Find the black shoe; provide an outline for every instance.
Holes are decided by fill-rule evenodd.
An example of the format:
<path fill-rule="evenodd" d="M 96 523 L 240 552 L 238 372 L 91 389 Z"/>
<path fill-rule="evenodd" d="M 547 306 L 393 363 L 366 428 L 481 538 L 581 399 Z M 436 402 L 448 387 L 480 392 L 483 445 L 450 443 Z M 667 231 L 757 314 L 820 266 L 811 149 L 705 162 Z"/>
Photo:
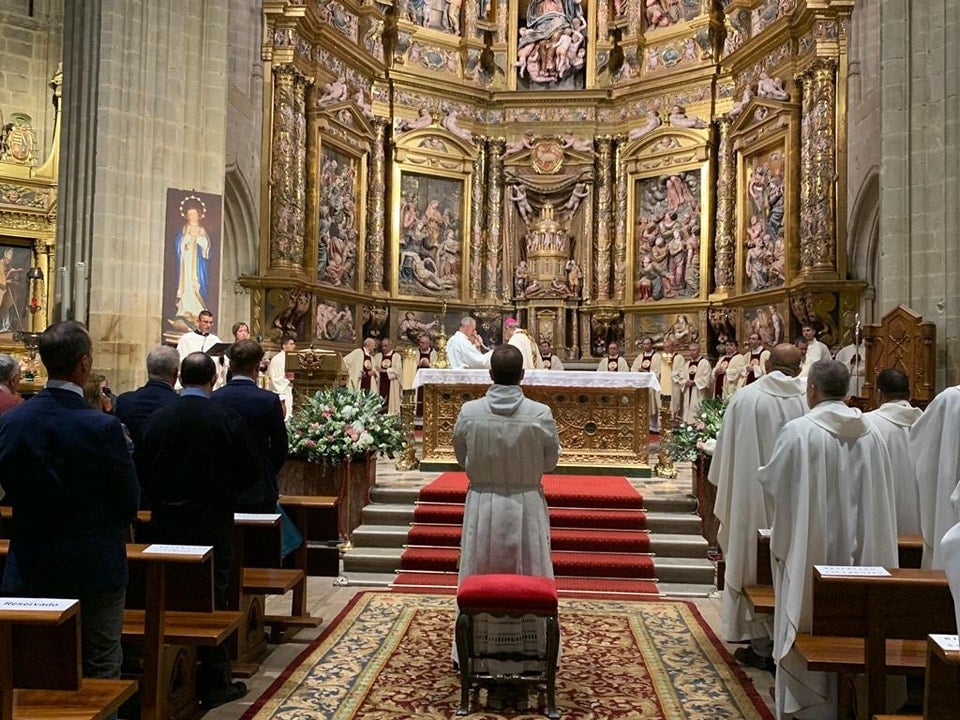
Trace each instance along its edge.
<path fill-rule="evenodd" d="M 211 709 L 219 706 L 239 699 L 245 696 L 248 690 L 246 684 L 240 681 L 235 681 L 229 685 L 212 691 L 199 700 L 201 705 L 204 709 Z"/>
<path fill-rule="evenodd" d="M 771 657 L 765 657 L 758 654 L 750 647 L 743 647 L 735 650 L 734 655 L 734 659 L 741 664 L 770 672 L 775 672 L 776 665 Z"/>

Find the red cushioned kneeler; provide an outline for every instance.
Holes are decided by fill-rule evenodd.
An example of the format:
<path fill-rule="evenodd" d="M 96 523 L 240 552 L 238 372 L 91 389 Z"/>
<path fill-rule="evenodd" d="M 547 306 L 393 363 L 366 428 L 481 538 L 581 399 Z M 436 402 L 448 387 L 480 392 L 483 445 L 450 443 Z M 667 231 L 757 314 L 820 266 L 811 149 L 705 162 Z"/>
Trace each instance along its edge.
<path fill-rule="evenodd" d="M 547 715 L 553 719 L 559 718 L 555 700 L 556 670 L 559 651 L 559 632 L 557 592 L 554 580 L 549 578 L 509 574 L 471 575 L 458 587 L 457 598 L 459 611 L 456 627 L 456 639 L 461 675 L 461 702 L 457 715 L 469 714 L 469 697 L 471 689 L 483 683 L 546 685 Z M 496 617 L 517 617 L 528 615 L 546 618 L 546 651 L 543 657 L 513 653 L 477 654 L 474 645 L 474 615 L 486 613 Z M 482 674 L 475 670 L 476 660 L 484 658 L 503 660 L 535 660 L 542 663 L 542 672 L 507 677 Z"/>

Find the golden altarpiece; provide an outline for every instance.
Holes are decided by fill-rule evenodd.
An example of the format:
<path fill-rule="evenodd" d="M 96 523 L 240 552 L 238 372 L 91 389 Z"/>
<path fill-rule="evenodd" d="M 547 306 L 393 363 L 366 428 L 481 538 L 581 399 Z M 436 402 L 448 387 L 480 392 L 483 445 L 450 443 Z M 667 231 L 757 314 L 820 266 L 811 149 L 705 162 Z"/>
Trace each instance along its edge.
<path fill-rule="evenodd" d="M 0 107 L 0 353 L 9 354 L 20 360 L 22 372 L 20 392 L 28 394 L 43 388 L 45 371 L 36 352 L 37 337 L 47 325 L 54 298 L 55 238 L 56 228 L 60 117 L 57 113 L 49 146 L 51 150 L 45 159 L 39 156 L 37 131 L 31 117 L 22 113 L 11 113 L 5 117 Z M 60 107 L 62 76 L 59 71 L 50 83 L 55 107 Z"/>
<path fill-rule="evenodd" d="M 615 339 L 632 359 L 644 335 L 671 349 L 695 340 L 711 355 L 721 334 L 743 342 L 754 331 L 769 345 L 798 335 L 800 322 L 813 322 L 832 348 L 850 343 L 863 283 L 846 279 L 846 134 L 847 33 L 854 0 L 525 0 L 467 0 L 438 4 L 415 0 L 264 0 L 264 151 L 260 272 L 241 281 L 251 289 L 253 330 L 273 342 L 285 331 L 317 347 L 350 350 L 365 337 L 391 337 L 408 348 L 421 333 L 454 332 L 461 315 L 472 313 L 487 344 L 499 342 L 503 318 L 515 315 L 537 339 L 548 339 L 567 364 L 588 368 Z"/>

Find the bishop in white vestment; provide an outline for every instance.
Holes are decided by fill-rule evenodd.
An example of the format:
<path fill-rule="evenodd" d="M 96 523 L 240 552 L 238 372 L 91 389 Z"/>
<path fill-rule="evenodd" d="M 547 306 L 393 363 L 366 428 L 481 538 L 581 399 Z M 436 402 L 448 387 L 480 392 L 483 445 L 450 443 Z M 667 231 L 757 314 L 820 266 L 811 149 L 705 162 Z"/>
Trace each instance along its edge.
<path fill-rule="evenodd" d="M 758 469 L 769 461 L 780 430 L 786 423 L 802 416 L 807 410 L 804 381 L 798 378 L 800 367 L 800 351 L 791 344 L 781 344 L 772 350 L 766 374 L 734 395 L 725 411 L 708 477 L 717 488 L 714 512 L 720 523 L 718 539 L 726 563 L 721 616 L 721 637 L 728 642 L 752 641 L 752 651 L 762 657 L 770 657 L 769 638 L 773 635 L 770 615 L 754 614 L 751 604 L 743 594 L 743 588 L 757 584 L 757 529 L 772 527 L 773 508 L 757 478 Z"/>
<path fill-rule="evenodd" d="M 837 674 L 809 671 L 793 647 L 796 634 L 812 631 L 812 569 L 815 564 L 897 567 L 898 559 L 891 464 L 883 440 L 861 412 L 844 404 L 849 376 L 843 364 L 828 359 L 812 365 L 807 382 L 807 400 L 811 410 L 805 415 L 786 424 L 779 435 L 769 462 L 759 470 L 759 481 L 775 503 L 770 552 L 775 563 L 774 659 L 777 663 L 776 686 L 776 718 L 791 715 L 799 719 L 831 720 L 836 717 Z"/>
<path fill-rule="evenodd" d="M 476 333 L 476 322 L 471 316 L 466 316 L 461 320 L 460 329 L 446 342 L 446 353 L 448 365 L 452 369 L 488 369 L 490 365 L 490 353 L 485 354 L 474 344 L 473 339 Z"/>
<path fill-rule="evenodd" d="M 524 369 L 540 369 L 538 349 L 526 330 L 519 326 L 519 322 L 514 318 L 507 318 L 504 323 L 504 336 L 508 344 L 513 346 L 520 350 L 523 360 L 523 365 Z"/>
<path fill-rule="evenodd" d="M 921 418 L 911 428 L 909 447 L 918 485 L 921 531 L 924 539 L 923 568 L 943 569 L 940 542 L 947 530 L 960 521 L 960 428 L 960 386 L 952 386 L 939 393 L 927 407 Z"/>
<path fill-rule="evenodd" d="M 467 473 L 469 484 L 464 511 L 459 574 L 459 582 L 472 575 L 506 573 L 553 578 L 548 510 L 541 483 L 542 475 L 556 468 L 560 452 L 558 432 L 550 407 L 525 398 L 519 383 L 523 375 L 522 358 L 515 346 L 501 345 L 492 352 L 491 377 L 494 383 L 484 397 L 464 404 L 455 425 L 453 442 L 457 460 Z M 522 646 L 522 631 L 531 629 L 520 618 L 489 621 L 477 625 L 477 637 L 500 638 L 503 651 Z M 543 649 L 545 645 L 544 625 L 534 622 L 533 628 Z"/>
<path fill-rule="evenodd" d="M 894 495 L 898 534 L 920 534 L 919 492 L 915 470 L 909 453 L 909 439 L 911 428 L 923 414 L 921 410 L 910 405 L 910 393 L 908 376 L 901 369 L 887 368 L 878 373 L 876 383 L 881 403 L 877 409 L 863 415 L 874 426 L 883 438 L 890 456 L 894 481 Z"/>
<path fill-rule="evenodd" d="M 374 364 L 374 357 L 376 350 L 376 341 L 372 338 L 367 338 L 363 343 L 362 347 L 354 350 L 343 357 L 343 365 L 347 373 L 347 387 L 355 390 L 359 389 L 375 393 L 377 392 L 377 370 Z"/>

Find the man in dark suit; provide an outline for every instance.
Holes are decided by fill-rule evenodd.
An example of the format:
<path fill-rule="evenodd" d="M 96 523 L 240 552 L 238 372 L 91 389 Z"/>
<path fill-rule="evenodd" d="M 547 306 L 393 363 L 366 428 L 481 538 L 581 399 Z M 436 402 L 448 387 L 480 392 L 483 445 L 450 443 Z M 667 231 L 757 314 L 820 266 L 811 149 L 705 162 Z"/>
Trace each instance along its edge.
<path fill-rule="evenodd" d="M 277 476 L 287 457 L 288 441 L 281 401 L 278 395 L 257 386 L 256 381 L 264 352 L 259 343 L 253 340 L 240 340 L 230 348 L 230 363 L 233 375 L 229 383 L 213 393 L 212 400 L 219 405 L 233 409 L 246 421 L 252 435 L 260 473 L 259 482 L 238 496 L 237 511 L 256 513 L 275 512 L 278 495 Z"/>
<path fill-rule="evenodd" d="M 143 475 L 140 480 L 152 503 L 152 529 L 159 542 L 214 546 L 214 595 L 216 609 L 228 609 L 233 558 L 232 528 L 237 497 L 260 480 L 258 461 L 252 449 L 254 444 L 246 422 L 234 411 L 209 400 L 217 375 L 216 364 L 206 353 L 196 352 L 186 356 L 180 368 L 181 395 L 177 400 L 157 410 L 149 417 L 141 434 L 139 453 Z M 246 692 L 246 685 L 232 682 L 231 665 L 223 645 L 215 648 L 200 648 L 197 691 L 202 704 L 208 708 L 242 697 Z"/>
<path fill-rule="evenodd" d="M 121 394 L 117 399 L 114 413 L 126 426 L 134 445 L 134 459 L 139 475 L 143 474 L 140 455 L 138 451 L 143 428 L 149 416 L 156 410 L 176 400 L 178 396 L 174 388 L 179 375 L 180 356 L 172 346 L 160 346 L 149 352 L 146 361 L 148 379 L 147 383 L 139 389 Z M 141 507 L 148 510 L 150 506 L 146 493 L 141 493 Z"/>
<path fill-rule="evenodd" d="M 135 517 L 139 502 L 139 486 L 120 420 L 109 414 L 92 410 L 83 400 L 83 389 L 92 369 L 91 340 L 83 324 L 71 321 L 53 324 L 39 336 L 39 353 L 50 378 L 45 388 L 30 401 L 8 411 L 0 420 L 0 481 L 13 508 L 11 543 L 0 590 L 6 594 L 80 599 L 83 674 L 88 677 L 119 678 L 122 660 L 121 640 L 125 594 L 128 577 L 124 534 Z"/>

